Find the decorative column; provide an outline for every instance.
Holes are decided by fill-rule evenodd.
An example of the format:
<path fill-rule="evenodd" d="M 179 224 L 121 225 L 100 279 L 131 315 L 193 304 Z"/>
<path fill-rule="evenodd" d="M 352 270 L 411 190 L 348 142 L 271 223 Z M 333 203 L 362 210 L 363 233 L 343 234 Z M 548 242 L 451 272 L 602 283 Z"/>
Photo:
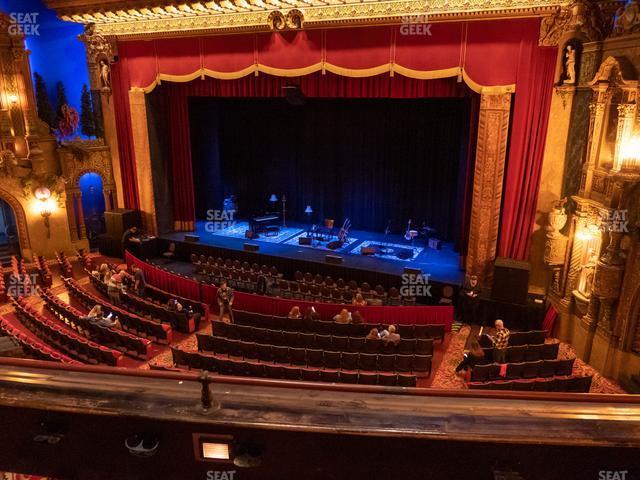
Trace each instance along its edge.
<path fill-rule="evenodd" d="M 504 171 L 507 148 L 511 99 L 511 93 L 482 93 L 480 106 L 472 202 L 472 209 L 466 269 L 468 273 L 477 275 L 481 283 L 488 283 L 492 274 L 492 265 L 496 255 Z"/>
<path fill-rule="evenodd" d="M 79 240 L 78 228 L 77 226 L 76 219 L 75 202 L 74 195 L 67 191 L 66 200 L 66 209 L 69 226 L 71 239 L 72 242 Z"/>
<path fill-rule="evenodd" d="M 598 165 L 603 136 L 605 132 L 605 124 L 604 124 L 606 109 L 610 94 L 608 84 L 599 84 L 594 87 L 594 100 L 589 106 L 590 114 L 589 133 L 586 160 L 583 170 L 583 177 L 580 190 L 580 195 L 588 199 L 592 188 L 593 174 Z"/>
<path fill-rule="evenodd" d="M 152 178 L 151 156 L 150 152 L 145 97 L 144 90 L 135 88 L 129 91 L 130 110 L 131 114 L 132 138 L 136 162 L 136 174 L 140 205 L 144 227 L 147 233 L 156 235 L 157 229 L 156 216 Z"/>
<path fill-rule="evenodd" d="M 115 48 L 105 37 L 95 32 L 95 26 L 89 23 L 85 28 L 85 32 L 77 37 L 85 44 L 88 68 L 89 72 L 90 88 L 96 114 L 101 116 L 105 143 L 109 148 L 112 161 L 111 161 L 113 176 L 115 183 L 115 199 L 117 207 L 124 208 L 124 202 L 116 126 L 114 106 L 111 97 L 110 65 L 114 62 Z"/>
<path fill-rule="evenodd" d="M 563 202 L 558 202 L 548 214 L 548 223 L 545 228 L 546 232 L 544 259 L 546 265 L 551 272 L 551 290 L 556 296 L 561 294 L 561 273 L 564 265 L 568 241 L 568 237 L 564 236 L 560 232 L 564 227 L 567 221 L 567 215 L 563 206 Z"/>
<path fill-rule="evenodd" d="M 86 229 L 84 221 L 84 214 L 82 204 L 82 195 L 78 191 L 74 196 L 76 206 L 77 218 L 78 226 L 77 224 L 78 235 L 79 239 L 86 239 Z"/>

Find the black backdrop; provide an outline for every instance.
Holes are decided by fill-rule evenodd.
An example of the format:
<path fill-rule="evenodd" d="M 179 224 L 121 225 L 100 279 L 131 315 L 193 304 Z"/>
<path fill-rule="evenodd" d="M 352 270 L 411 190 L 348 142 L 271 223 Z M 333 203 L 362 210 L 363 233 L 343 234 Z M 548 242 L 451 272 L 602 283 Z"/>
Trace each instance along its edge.
<path fill-rule="evenodd" d="M 312 205 L 314 222 L 333 217 L 339 227 L 345 217 L 350 217 L 354 228 L 381 231 L 391 219 L 394 231 L 404 231 L 409 217 L 418 225 L 424 221 L 437 229 L 441 237 L 451 241 L 458 235 L 463 197 L 458 176 L 466 160 L 467 135 L 470 103 L 469 99 L 309 99 L 304 106 L 291 106 L 283 99 L 198 98 L 189 98 L 190 122 L 197 218 L 204 219 L 208 209 L 221 209 L 224 196 L 234 193 L 238 199 L 240 217 L 247 217 L 269 208 L 268 199 L 271 194 L 286 195 L 287 218 L 305 221 L 304 206 Z"/>

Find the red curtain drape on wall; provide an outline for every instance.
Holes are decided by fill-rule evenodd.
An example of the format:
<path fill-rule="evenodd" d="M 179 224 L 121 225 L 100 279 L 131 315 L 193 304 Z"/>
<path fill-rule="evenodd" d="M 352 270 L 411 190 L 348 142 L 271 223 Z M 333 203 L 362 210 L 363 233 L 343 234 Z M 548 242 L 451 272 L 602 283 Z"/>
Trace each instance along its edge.
<path fill-rule="evenodd" d="M 122 179 L 122 185 L 125 208 L 135 209 L 139 209 L 139 199 L 137 186 L 135 158 L 131 134 L 131 120 L 128 93 L 130 84 L 129 71 L 126 58 L 123 58 L 112 66 L 111 73 L 112 88 L 116 126 L 116 132 L 118 140 L 118 147 L 119 161 Z"/>
<path fill-rule="evenodd" d="M 523 50 L 518 63 L 518 75 L 507 165 L 501 217 L 498 250 L 498 255 L 523 260 L 528 259 L 531 233 L 534 224 L 544 150 L 545 146 L 557 53 L 556 48 L 541 48 L 532 42 L 523 43 Z"/>

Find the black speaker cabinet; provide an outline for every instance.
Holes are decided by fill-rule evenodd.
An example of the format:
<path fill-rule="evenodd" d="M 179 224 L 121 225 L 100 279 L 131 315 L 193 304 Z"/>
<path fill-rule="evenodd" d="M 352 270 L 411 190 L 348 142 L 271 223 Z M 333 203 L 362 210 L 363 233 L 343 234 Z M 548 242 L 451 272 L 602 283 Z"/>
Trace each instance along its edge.
<path fill-rule="evenodd" d="M 115 209 L 113 210 L 104 212 L 105 218 L 106 234 L 115 237 L 121 238 L 124 232 L 128 229 L 135 226 L 140 227 L 140 216 L 139 211 L 126 209 Z"/>
<path fill-rule="evenodd" d="M 343 262 L 343 257 L 335 255 L 326 255 L 325 258 L 326 263 L 333 264 L 342 264 Z"/>
<path fill-rule="evenodd" d="M 247 251 L 255 252 L 259 250 L 259 246 L 258 244 L 248 243 L 244 243 L 243 246 L 244 250 Z"/>
<path fill-rule="evenodd" d="M 195 243 L 199 242 L 200 238 L 198 235 L 190 234 L 185 234 L 184 239 L 185 242 Z"/>
<path fill-rule="evenodd" d="M 298 241 L 299 245 L 311 245 L 312 243 L 312 239 L 311 237 L 301 236 L 302 237 L 298 237 Z"/>
<path fill-rule="evenodd" d="M 527 300 L 530 266 L 528 262 L 501 257 L 495 259 L 492 292 L 492 298 L 497 301 L 518 304 L 526 304 Z"/>

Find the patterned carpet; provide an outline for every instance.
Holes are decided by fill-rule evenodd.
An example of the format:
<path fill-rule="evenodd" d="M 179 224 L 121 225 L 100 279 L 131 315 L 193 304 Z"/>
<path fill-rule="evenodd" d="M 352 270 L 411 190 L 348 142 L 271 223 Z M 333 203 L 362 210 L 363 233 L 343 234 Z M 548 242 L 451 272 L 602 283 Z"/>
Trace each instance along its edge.
<path fill-rule="evenodd" d="M 329 242 L 324 242 L 316 240 L 313 240 L 312 245 L 299 245 L 298 238 L 308 234 L 304 231 L 283 243 L 285 244 L 299 246 L 307 248 L 311 248 L 336 252 L 345 251 L 351 246 L 360 240 L 353 238 L 347 238 L 344 244 L 340 248 L 333 250 L 326 247 Z M 336 240 L 335 236 L 332 240 Z"/>
<path fill-rule="evenodd" d="M 285 227 L 281 227 L 277 235 L 272 235 L 268 236 L 261 234 L 255 241 L 273 243 L 280 243 L 292 236 L 302 234 L 304 231 L 298 228 Z M 231 226 L 220 230 L 216 230 L 211 233 L 214 235 L 236 238 L 245 238 L 245 233 L 249 228 L 248 222 L 244 221 L 240 221 Z"/>
<path fill-rule="evenodd" d="M 594 368 L 577 357 L 577 354 L 574 348 L 569 344 L 561 342 L 559 349 L 558 358 L 563 359 L 576 358 L 574 363 L 573 374 L 577 376 L 593 376 L 590 393 L 615 394 L 622 394 L 626 393 L 615 381 L 608 379 L 599 373 Z"/>
<path fill-rule="evenodd" d="M 384 243 L 383 245 L 391 249 L 391 253 L 387 254 L 375 254 L 375 257 L 403 261 L 408 262 L 414 260 L 425 249 L 422 247 L 411 247 L 411 245 L 394 244 L 390 243 Z M 382 242 L 370 241 L 363 241 L 360 245 L 353 249 L 352 253 L 358 255 L 361 253 L 361 249 L 369 246 L 370 245 L 380 245 Z M 405 250 L 412 251 L 412 256 L 408 258 L 401 258 L 396 255 L 396 251 Z"/>
<path fill-rule="evenodd" d="M 468 325 L 464 325 L 457 333 L 452 332 L 449 344 L 438 369 L 433 373 L 434 377 L 430 388 L 449 389 L 462 389 L 466 388 L 464 381 L 455 374 L 455 368 L 462 359 L 466 342 L 471 330 Z"/>

